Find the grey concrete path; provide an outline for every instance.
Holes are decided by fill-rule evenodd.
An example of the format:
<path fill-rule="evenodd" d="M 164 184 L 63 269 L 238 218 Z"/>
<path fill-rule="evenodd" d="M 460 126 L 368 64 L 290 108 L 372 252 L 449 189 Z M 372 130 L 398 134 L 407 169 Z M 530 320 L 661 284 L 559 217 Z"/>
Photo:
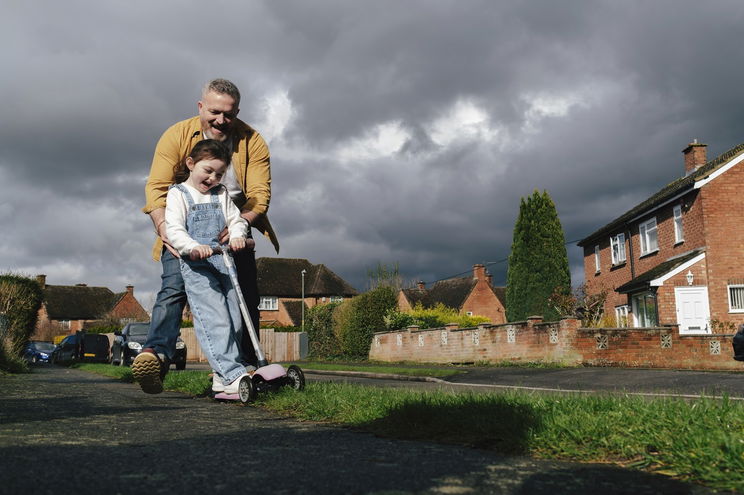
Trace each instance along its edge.
<path fill-rule="evenodd" d="M 135 386 L 81 371 L 56 367 L 40 367 L 32 375 L 0 376 L 0 494 L 38 493 L 43 494 L 134 493 L 377 494 L 441 493 L 496 494 L 614 494 L 705 493 L 709 491 L 659 476 L 609 466 L 532 460 L 519 457 L 506 457 L 485 451 L 420 442 L 388 440 L 345 429 L 283 419 L 257 409 L 168 393 L 148 397 Z"/>

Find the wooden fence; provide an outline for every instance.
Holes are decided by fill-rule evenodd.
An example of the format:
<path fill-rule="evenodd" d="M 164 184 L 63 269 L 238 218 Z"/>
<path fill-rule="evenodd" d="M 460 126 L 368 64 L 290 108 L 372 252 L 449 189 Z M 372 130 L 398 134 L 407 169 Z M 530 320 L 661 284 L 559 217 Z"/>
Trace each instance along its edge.
<path fill-rule="evenodd" d="M 308 342 L 307 333 L 303 332 L 276 332 L 272 329 L 266 329 L 262 328 L 260 331 L 260 341 L 262 350 L 269 362 L 284 362 L 295 361 L 306 358 L 308 352 Z M 187 345 L 187 360 L 190 362 L 208 362 L 198 343 L 194 328 L 181 328 L 181 337 Z"/>

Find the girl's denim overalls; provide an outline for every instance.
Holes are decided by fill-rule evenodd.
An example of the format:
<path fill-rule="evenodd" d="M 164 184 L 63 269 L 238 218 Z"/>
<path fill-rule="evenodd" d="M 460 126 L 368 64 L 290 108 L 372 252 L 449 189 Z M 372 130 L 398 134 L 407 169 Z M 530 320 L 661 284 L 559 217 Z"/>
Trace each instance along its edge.
<path fill-rule="evenodd" d="M 195 330 L 200 344 L 212 368 L 226 385 L 230 383 L 245 373 L 245 368 L 240 361 L 240 341 L 242 333 L 242 319 L 235 292 L 226 267 L 220 254 L 203 260 L 193 260 L 182 256 L 180 265 L 188 300 L 194 319 Z M 211 202 L 196 204 L 186 187 L 181 184 L 171 186 L 178 188 L 186 199 L 188 206 L 186 229 L 190 236 L 197 242 L 214 248 L 219 246 L 218 235 L 227 225 L 220 205 L 218 193 L 223 186 L 217 186 L 211 189 Z"/>

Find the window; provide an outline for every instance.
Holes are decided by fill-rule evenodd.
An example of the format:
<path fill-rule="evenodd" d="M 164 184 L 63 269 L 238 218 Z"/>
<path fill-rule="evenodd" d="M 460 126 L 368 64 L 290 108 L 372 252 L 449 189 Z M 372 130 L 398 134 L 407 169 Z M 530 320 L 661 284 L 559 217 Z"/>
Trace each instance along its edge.
<path fill-rule="evenodd" d="M 600 250 L 599 245 L 595 245 L 594 248 L 595 272 L 599 273 L 600 271 Z"/>
<path fill-rule="evenodd" d="M 262 296 L 260 299 L 260 303 L 258 309 L 261 310 L 278 310 L 278 297 L 274 296 Z"/>
<path fill-rule="evenodd" d="M 633 312 L 636 327 L 654 327 L 658 325 L 658 321 L 656 309 L 656 295 L 650 291 L 633 296 Z"/>
<path fill-rule="evenodd" d="M 683 225 L 682 220 L 682 209 L 681 205 L 676 205 L 673 209 L 674 223 L 675 239 L 675 243 L 680 243 L 684 241 Z"/>
<path fill-rule="evenodd" d="M 729 312 L 740 312 L 744 313 L 744 284 L 738 284 L 736 285 L 728 285 L 729 308 Z"/>
<path fill-rule="evenodd" d="M 626 262 L 625 243 L 624 234 L 620 233 L 610 239 L 612 259 L 612 264 L 617 265 Z"/>
<path fill-rule="evenodd" d="M 344 299 L 343 296 L 330 296 L 329 300 L 331 304 L 332 303 L 338 303 L 343 302 Z"/>
<path fill-rule="evenodd" d="M 71 321 L 69 320 L 60 320 L 60 324 L 63 329 L 69 330 L 71 327 Z"/>
<path fill-rule="evenodd" d="M 616 306 L 615 309 L 616 323 L 617 327 L 623 328 L 628 327 L 628 322 L 629 306 L 627 305 Z"/>
<path fill-rule="evenodd" d="M 655 217 L 644 223 L 640 224 L 639 229 L 641 249 L 641 256 L 658 250 L 657 226 Z"/>

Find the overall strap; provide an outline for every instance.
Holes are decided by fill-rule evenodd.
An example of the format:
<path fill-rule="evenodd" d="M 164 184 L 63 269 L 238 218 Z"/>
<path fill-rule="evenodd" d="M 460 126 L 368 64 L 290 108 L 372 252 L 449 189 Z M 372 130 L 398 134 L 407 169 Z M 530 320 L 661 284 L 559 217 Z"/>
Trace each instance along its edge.
<path fill-rule="evenodd" d="M 184 184 L 178 183 L 180 184 L 175 184 L 169 187 L 173 188 L 177 188 L 180 192 L 181 191 L 183 195 L 186 199 L 189 209 L 192 209 L 195 203 L 192 196 L 185 186 L 182 185 Z"/>

